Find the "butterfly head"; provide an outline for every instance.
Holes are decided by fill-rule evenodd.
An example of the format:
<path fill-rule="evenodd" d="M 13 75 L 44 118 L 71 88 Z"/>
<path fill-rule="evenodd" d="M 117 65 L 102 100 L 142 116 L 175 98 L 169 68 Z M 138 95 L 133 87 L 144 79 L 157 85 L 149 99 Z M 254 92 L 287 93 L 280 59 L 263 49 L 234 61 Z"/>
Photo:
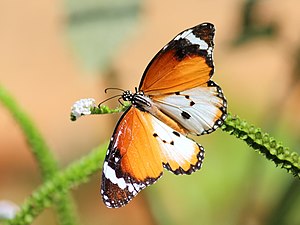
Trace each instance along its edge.
<path fill-rule="evenodd" d="M 130 101 L 131 102 L 133 98 L 134 94 L 129 90 L 125 90 L 127 91 L 124 91 L 122 95 L 122 99 L 125 101 Z"/>
<path fill-rule="evenodd" d="M 128 91 L 124 91 L 122 95 L 122 99 L 125 101 L 130 101 L 132 105 L 138 108 L 143 111 L 149 111 L 149 110 L 152 106 L 152 102 L 150 98 L 146 96 L 145 95 L 143 91 L 138 91 L 135 93 L 130 92 L 132 91 L 126 90 Z"/>

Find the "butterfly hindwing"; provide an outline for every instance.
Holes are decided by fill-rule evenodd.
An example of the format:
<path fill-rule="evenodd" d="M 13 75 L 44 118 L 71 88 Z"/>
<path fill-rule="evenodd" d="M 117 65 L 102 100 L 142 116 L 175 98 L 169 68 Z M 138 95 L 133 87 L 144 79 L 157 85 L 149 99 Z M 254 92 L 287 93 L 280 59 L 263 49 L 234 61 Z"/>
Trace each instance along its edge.
<path fill-rule="evenodd" d="M 161 160 L 165 168 L 175 174 L 190 174 L 195 171 L 201 168 L 204 157 L 204 148 L 192 140 L 188 138 L 184 135 L 178 132 L 156 118 L 152 116 L 152 122 L 154 129 L 153 135 L 159 143 L 160 145 Z"/>
<path fill-rule="evenodd" d="M 213 60 L 212 56 L 214 44 L 213 41 L 215 29 L 213 25 L 209 23 L 203 23 L 192 28 L 186 30 L 179 34 L 162 49 L 157 54 L 149 64 L 145 71 L 140 84 L 139 89 L 147 95 L 157 95 L 171 93 L 196 87 L 207 82 L 213 74 L 214 70 Z"/>
<path fill-rule="evenodd" d="M 209 81 L 204 85 L 183 91 L 173 93 L 173 94 L 153 96 L 153 100 L 156 106 L 167 115 L 175 120 L 191 134 L 196 135 L 200 135 L 212 132 L 222 125 L 226 117 L 226 109 L 227 103 L 225 98 L 220 87 L 216 83 Z"/>
<path fill-rule="evenodd" d="M 204 156 L 204 148 L 192 140 L 179 133 L 147 112 L 143 112 L 132 106 L 128 111 L 126 111 L 120 120 L 115 130 L 104 162 L 102 178 L 101 192 L 104 203 L 109 207 L 115 208 L 123 206 L 126 204 L 143 189 L 147 186 L 152 184 L 163 175 L 163 167 L 176 174 L 190 174 L 201 167 Z"/>

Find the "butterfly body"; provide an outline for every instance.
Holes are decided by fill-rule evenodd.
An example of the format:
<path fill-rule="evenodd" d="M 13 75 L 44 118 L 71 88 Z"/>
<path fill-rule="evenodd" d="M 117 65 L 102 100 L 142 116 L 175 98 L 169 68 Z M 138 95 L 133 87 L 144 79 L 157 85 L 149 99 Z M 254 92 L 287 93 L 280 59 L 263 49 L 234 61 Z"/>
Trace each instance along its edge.
<path fill-rule="evenodd" d="M 145 71 L 138 89 L 133 93 L 129 91 L 125 91 L 122 96 L 124 101 L 130 101 L 131 105 L 121 117 L 115 129 L 109 145 L 105 161 L 103 167 L 101 192 L 103 200 L 107 207 L 117 208 L 125 205 L 144 188 L 154 183 L 162 176 L 164 168 L 175 174 L 189 174 L 201 168 L 204 157 L 204 147 L 190 139 L 187 134 L 200 135 L 210 133 L 221 126 L 226 117 L 227 103 L 220 87 L 210 79 L 214 71 L 213 58 L 212 60 L 213 48 L 214 26 L 209 23 L 204 23 L 181 32 L 170 42 L 162 48 L 149 64 Z"/>

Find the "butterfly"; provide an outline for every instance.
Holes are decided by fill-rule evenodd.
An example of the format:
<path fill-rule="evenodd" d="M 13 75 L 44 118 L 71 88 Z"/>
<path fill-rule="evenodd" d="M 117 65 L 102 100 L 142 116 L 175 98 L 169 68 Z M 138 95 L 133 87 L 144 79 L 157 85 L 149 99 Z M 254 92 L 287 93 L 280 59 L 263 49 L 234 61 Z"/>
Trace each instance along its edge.
<path fill-rule="evenodd" d="M 214 72 L 213 54 L 215 29 L 212 23 L 203 23 L 194 27 L 185 30 L 179 34 L 159 51 L 146 68 L 138 88 L 135 93 L 124 91 L 122 95 L 122 100 L 131 102 L 131 106 L 126 110 L 119 120 L 111 138 L 103 166 L 101 189 L 102 200 L 108 208 L 116 208 L 124 206 L 136 196 L 141 190 L 157 181 L 163 175 L 163 168 L 175 174 L 190 174 L 200 169 L 204 158 L 204 148 L 186 135 L 201 135 L 211 133 L 222 125 L 227 115 L 227 102 L 220 87 L 214 82 L 210 80 Z"/>

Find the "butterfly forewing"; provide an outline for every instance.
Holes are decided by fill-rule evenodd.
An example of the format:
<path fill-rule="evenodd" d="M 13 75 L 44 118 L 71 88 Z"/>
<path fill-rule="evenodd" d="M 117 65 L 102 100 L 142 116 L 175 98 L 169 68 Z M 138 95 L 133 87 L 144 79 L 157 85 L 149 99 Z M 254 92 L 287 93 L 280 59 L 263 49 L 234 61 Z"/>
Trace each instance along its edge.
<path fill-rule="evenodd" d="M 104 202 L 109 207 L 121 207 L 127 203 L 140 191 L 148 185 L 152 184 L 161 176 L 163 167 L 162 166 L 159 150 L 159 144 L 152 135 L 153 129 L 147 115 L 149 113 L 142 112 L 132 106 L 128 111 L 124 113 L 117 126 L 112 137 L 104 163 L 103 170 L 101 192 Z"/>
<path fill-rule="evenodd" d="M 214 46 L 213 41 L 215 29 L 213 25 L 209 23 L 204 23 L 184 31 L 178 35 L 161 50 L 153 59 L 149 64 L 145 71 L 140 84 L 139 90 L 143 91 L 147 95 L 156 95 L 172 93 L 196 87 L 207 82 L 213 74 L 214 68 L 212 56 L 213 46 Z"/>
<path fill-rule="evenodd" d="M 176 174 L 190 174 L 194 171 L 200 169 L 204 155 L 204 151 L 203 147 L 179 133 L 150 114 L 131 107 L 124 115 L 119 122 L 111 140 L 104 164 L 103 169 L 101 192 L 105 206 L 116 208 L 126 204 L 143 189 L 154 182 L 161 177 L 164 167 L 172 172 Z"/>

